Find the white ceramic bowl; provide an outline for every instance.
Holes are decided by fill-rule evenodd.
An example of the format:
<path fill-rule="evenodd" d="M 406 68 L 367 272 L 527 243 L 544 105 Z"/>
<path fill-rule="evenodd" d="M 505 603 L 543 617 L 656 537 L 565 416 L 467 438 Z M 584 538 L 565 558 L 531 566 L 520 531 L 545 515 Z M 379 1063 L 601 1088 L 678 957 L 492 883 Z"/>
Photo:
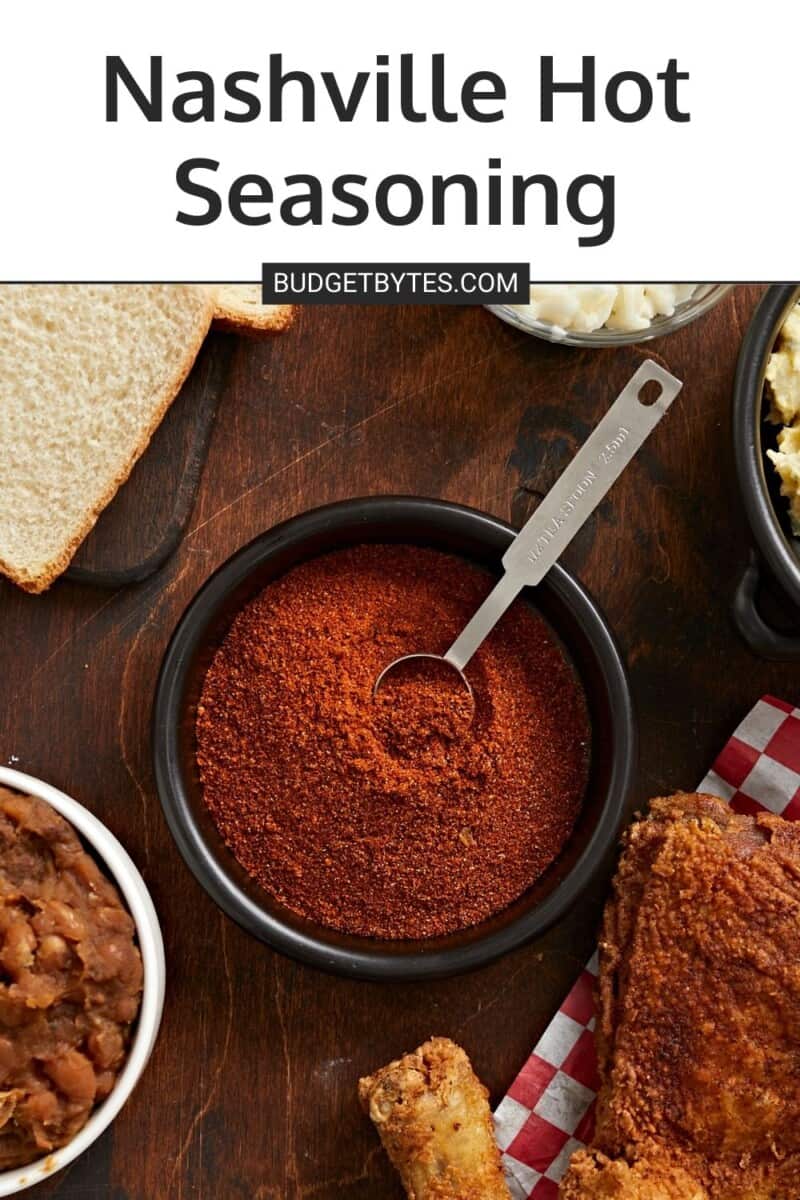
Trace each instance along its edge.
<path fill-rule="evenodd" d="M 92 1114 L 86 1124 L 67 1145 L 21 1168 L 0 1172 L 0 1198 L 13 1195 L 41 1182 L 69 1164 L 94 1143 L 115 1118 L 135 1087 L 147 1063 L 155 1043 L 161 1020 L 165 990 L 165 960 L 163 942 L 156 911 L 141 875 L 128 854 L 113 834 L 88 810 L 54 787 L 16 770 L 0 767 L 0 785 L 44 800 L 69 821 L 86 843 L 94 849 L 118 888 L 135 923 L 138 943 L 143 963 L 143 997 L 137 1023 L 127 1059 L 112 1091 Z"/>

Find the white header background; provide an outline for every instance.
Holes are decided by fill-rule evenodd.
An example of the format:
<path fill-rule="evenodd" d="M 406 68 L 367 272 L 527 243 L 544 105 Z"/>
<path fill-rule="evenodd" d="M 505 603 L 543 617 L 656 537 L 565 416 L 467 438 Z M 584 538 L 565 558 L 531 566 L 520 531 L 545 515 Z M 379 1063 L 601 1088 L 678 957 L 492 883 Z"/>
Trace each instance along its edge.
<path fill-rule="evenodd" d="M 800 9 L 795 0 L 764 0 L 756 6 L 681 0 L 655 6 L 636 0 L 478 3 L 474 0 L 407 0 L 400 6 L 365 0 L 307 0 L 265 5 L 262 0 L 130 0 L 41 0 L 6 7 L 0 57 L 0 126 L 3 162 L 0 195 L 0 278 L 7 280 L 256 280 L 261 262 L 530 261 L 534 277 L 544 280 L 783 280 L 800 278 L 800 155 L 797 150 L 797 83 L 800 66 Z M 190 227 L 176 223 L 176 211 L 202 207 L 179 191 L 174 173 L 181 162 L 196 155 L 220 160 L 216 186 L 222 194 L 242 172 L 268 176 L 278 195 L 283 177 L 296 172 L 319 175 L 324 185 L 339 173 L 366 174 L 371 208 L 375 183 L 394 172 L 415 175 L 427 195 L 431 174 L 471 173 L 485 194 L 488 157 L 501 157 L 504 175 L 548 173 L 560 184 L 560 226 L 545 226 L 540 202 L 532 197 L 528 227 L 498 227 L 431 226 L 430 209 L 412 226 L 393 228 L 374 215 L 362 226 L 287 227 L 277 218 L 260 228 L 238 225 L 226 210 L 212 226 Z M 415 53 L 420 103 L 429 96 L 431 54 L 447 55 L 447 99 L 455 105 L 465 76 L 478 69 L 498 72 L 507 84 L 504 121 L 478 125 L 462 115 L 457 124 L 409 124 L 397 113 L 389 124 L 376 124 L 371 89 L 352 124 L 338 123 L 318 83 L 316 123 L 301 122 L 296 89 L 286 86 L 284 121 L 223 122 L 225 74 L 241 69 L 267 74 L 268 54 L 281 52 L 285 69 L 333 70 L 346 93 L 357 70 L 375 71 L 377 54 Z M 605 246 L 580 248 L 577 236 L 597 230 L 576 225 L 566 212 L 566 186 L 583 173 L 616 175 L 616 233 Z M 148 83 L 150 55 L 164 55 L 164 123 L 148 123 L 121 87 L 119 123 L 105 122 L 105 58 L 120 54 L 138 81 Z M 557 80 L 579 78 L 583 53 L 597 56 L 597 121 L 583 125 L 578 95 L 556 95 L 554 124 L 538 122 L 539 56 L 552 54 Z M 619 124 L 606 111 L 602 95 L 609 76 L 624 69 L 648 74 L 656 89 L 653 112 L 638 124 Z M 217 83 L 217 121 L 181 124 L 170 115 L 178 71 L 209 71 Z M 692 78 L 679 84 L 679 104 L 693 115 L 688 125 L 668 121 L 656 75 L 672 57 Z"/>

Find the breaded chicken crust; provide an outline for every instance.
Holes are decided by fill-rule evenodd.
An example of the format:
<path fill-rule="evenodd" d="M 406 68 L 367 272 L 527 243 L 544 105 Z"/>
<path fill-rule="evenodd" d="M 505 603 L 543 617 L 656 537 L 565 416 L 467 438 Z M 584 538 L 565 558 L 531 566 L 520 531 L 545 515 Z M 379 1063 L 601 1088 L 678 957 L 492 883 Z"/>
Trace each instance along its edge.
<path fill-rule="evenodd" d="M 799 1200 L 800 1191 L 800 826 L 770 814 L 737 815 L 714 796 L 680 794 L 652 801 L 649 816 L 631 826 L 605 915 L 601 944 L 597 1041 L 601 1086 L 593 1147 L 575 1154 L 561 1186 L 561 1200 Z"/>

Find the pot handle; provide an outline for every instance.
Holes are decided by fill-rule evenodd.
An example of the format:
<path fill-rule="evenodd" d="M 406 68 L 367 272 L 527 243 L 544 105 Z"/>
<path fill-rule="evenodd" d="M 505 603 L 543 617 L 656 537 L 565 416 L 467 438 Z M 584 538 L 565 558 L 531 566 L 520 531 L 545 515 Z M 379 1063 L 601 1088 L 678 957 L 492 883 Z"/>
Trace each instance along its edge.
<path fill-rule="evenodd" d="M 791 662 L 800 661 L 800 635 L 794 636 L 780 633 L 767 624 L 758 611 L 757 597 L 761 576 L 760 566 L 757 557 L 753 555 L 737 587 L 733 603 L 733 618 L 739 632 L 753 652 L 766 659 L 774 661 Z"/>

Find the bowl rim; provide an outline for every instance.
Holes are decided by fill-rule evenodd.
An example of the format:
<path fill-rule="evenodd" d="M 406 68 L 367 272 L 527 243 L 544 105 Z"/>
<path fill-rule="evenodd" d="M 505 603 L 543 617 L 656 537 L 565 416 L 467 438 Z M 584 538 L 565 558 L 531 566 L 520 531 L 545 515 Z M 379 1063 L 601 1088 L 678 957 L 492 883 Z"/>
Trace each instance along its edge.
<path fill-rule="evenodd" d="M 639 344 L 666 336 L 686 326 L 707 313 L 721 301 L 736 285 L 732 283 L 702 283 L 695 286 L 710 289 L 700 297 L 691 296 L 677 305 L 671 316 L 662 315 L 654 317 L 649 326 L 642 330 L 619 330 L 602 327 L 596 330 L 583 332 L 571 330 L 562 330 L 553 323 L 526 316 L 518 308 L 522 306 L 502 305 L 485 305 L 487 309 L 504 322 L 532 336 L 549 342 L 554 345 L 564 345 L 579 348 L 608 348 Z"/>
<path fill-rule="evenodd" d="M 165 653 L 156 686 L 152 739 L 156 784 L 169 828 L 190 871 L 219 907 L 244 929 L 290 958 L 345 977 L 389 981 L 407 981 L 443 978 L 483 966 L 544 932 L 565 913 L 588 883 L 617 836 L 636 763 L 637 736 L 632 697 L 622 657 L 611 629 L 593 598 L 566 570 L 556 564 L 541 585 L 552 590 L 579 622 L 594 651 L 608 692 L 614 727 L 611 775 L 598 823 L 571 870 L 548 897 L 509 925 L 467 945 L 401 955 L 369 948 L 369 939 L 358 949 L 331 946 L 283 923 L 279 918 L 259 908 L 215 862 L 194 819 L 181 776 L 178 734 L 183 688 L 192 657 L 206 629 L 227 596 L 290 538 L 295 543 L 359 519 L 374 521 L 402 516 L 430 521 L 450 515 L 510 540 L 517 532 L 511 525 L 479 510 L 440 500 L 400 495 L 361 497 L 304 511 L 255 537 L 223 563 L 198 591 L 179 620 Z"/>
<path fill-rule="evenodd" d="M 740 491 L 753 537 L 775 577 L 795 604 L 800 608 L 800 563 L 793 552 L 769 491 L 762 440 L 764 383 L 767 361 L 786 317 L 800 297 L 800 284 L 771 285 L 758 303 L 743 340 L 737 364 L 733 395 L 733 437 L 735 462 Z"/>
<path fill-rule="evenodd" d="M 115 1119 L 135 1088 L 148 1062 L 157 1038 L 163 1011 L 166 975 L 165 954 L 159 921 L 149 892 L 137 867 L 115 835 L 85 807 L 57 788 L 36 777 L 12 768 L 0 766 L 0 785 L 43 800 L 70 822 L 79 834 L 97 853 L 122 895 L 136 926 L 137 939 L 143 963 L 143 993 L 134 1035 L 125 1063 L 110 1094 L 93 1112 L 87 1122 L 68 1144 L 22 1167 L 0 1173 L 0 1197 L 13 1195 L 42 1182 L 71 1163 L 93 1144 Z"/>

